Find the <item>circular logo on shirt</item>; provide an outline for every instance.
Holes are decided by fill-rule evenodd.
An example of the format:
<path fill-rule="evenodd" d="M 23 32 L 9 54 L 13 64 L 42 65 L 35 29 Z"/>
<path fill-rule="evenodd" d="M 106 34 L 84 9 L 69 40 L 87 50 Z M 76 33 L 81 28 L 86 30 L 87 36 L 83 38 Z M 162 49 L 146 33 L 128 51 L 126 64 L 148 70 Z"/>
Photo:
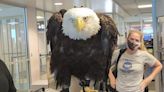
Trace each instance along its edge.
<path fill-rule="evenodd" d="M 129 72 L 129 71 L 132 67 L 132 63 L 128 61 L 125 61 L 123 65 L 124 70 L 125 72 Z"/>

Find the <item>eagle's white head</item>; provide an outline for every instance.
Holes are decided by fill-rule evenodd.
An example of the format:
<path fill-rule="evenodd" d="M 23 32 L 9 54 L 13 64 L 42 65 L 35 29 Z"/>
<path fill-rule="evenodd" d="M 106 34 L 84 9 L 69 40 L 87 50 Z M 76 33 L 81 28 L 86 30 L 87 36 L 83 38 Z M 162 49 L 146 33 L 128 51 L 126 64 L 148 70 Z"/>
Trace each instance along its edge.
<path fill-rule="evenodd" d="M 73 8 L 69 10 L 64 14 L 63 23 L 63 32 L 66 36 L 70 36 L 68 37 L 75 40 L 85 40 L 92 37 L 93 35 L 97 34 L 100 28 L 100 21 L 98 17 L 94 11 L 88 8 Z"/>

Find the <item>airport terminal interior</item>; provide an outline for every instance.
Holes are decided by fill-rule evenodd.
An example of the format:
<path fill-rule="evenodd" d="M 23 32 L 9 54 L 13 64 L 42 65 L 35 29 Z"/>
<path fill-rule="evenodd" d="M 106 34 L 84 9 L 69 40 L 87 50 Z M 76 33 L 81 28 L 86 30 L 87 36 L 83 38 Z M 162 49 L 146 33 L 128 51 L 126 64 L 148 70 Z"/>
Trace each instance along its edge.
<path fill-rule="evenodd" d="M 118 47 L 121 48 L 124 46 L 127 37 L 128 31 L 134 29 L 142 31 L 144 34 L 144 39 L 145 45 L 150 53 L 160 60 L 160 61 L 164 66 L 164 5 L 164 0 L 0 0 L 0 58 L 4 61 L 8 68 L 13 78 L 16 87 L 18 92 L 41 92 L 42 88 L 46 88 L 45 92 L 60 92 L 55 89 L 54 80 L 53 75 L 51 74 L 49 69 L 50 65 L 50 47 L 46 41 L 47 22 L 54 12 L 58 12 L 61 9 L 69 9 L 77 7 L 88 7 L 96 12 L 105 14 L 111 17 L 114 21 L 120 34 L 118 38 Z M 162 70 L 150 84 L 148 88 L 149 88 L 149 92 L 164 92 L 164 67 Z M 78 79 L 72 76 L 71 85 L 71 92 L 80 92 L 81 87 L 79 86 Z M 149 75 L 152 70 L 150 66 L 145 73 L 145 75 Z"/>

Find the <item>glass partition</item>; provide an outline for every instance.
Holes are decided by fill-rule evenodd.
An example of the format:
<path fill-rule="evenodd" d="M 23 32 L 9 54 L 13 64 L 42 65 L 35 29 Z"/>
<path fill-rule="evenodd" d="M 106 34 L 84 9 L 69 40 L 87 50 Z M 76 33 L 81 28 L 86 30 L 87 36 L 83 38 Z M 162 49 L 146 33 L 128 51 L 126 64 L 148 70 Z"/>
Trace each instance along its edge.
<path fill-rule="evenodd" d="M 26 9 L 17 7 L 1 4 L 0 5 L 0 10 L 1 8 L 0 15 L 0 43 L 1 47 L 0 52 L 0 58 L 5 62 L 11 73 L 16 87 L 19 90 L 17 91 L 28 90 L 29 88 L 29 62 L 27 48 L 27 34 L 25 23 L 26 25 L 25 16 L 25 10 Z"/>
<path fill-rule="evenodd" d="M 37 23 L 38 37 L 39 48 L 40 58 L 40 76 L 41 74 L 40 78 L 42 79 L 46 79 L 47 77 L 47 72 L 46 65 L 47 67 L 46 60 L 47 51 L 46 48 L 46 42 L 45 27 L 45 16 L 43 11 L 41 11 L 37 10 L 37 14 L 36 19 L 37 17 Z"/>
<path fill-rule="evenodd" d="M 52 14 L 47 12 L 46 13 L 43 11 L 41 11 L 37 10 L 37 14 L 36 19 L 37 17 L 37 22 L 38 38 L 39 38 L 38 41 L 39 45 L 40 61 L 40 79 L 43 80 L 47 80 L 48 78 L 49 64 L 50 58 L 48 54 L 49 50 L 49 47 L 47 50 L 46 33 L 46 27 L 48 19 L 50 18 Z"/>
<path fill-rule="evenodd" d="M 164 67 L 164 16 L 162 16 L 158 18 L 159 22 L 158 20 L 158 29 L 157 27 L 158 35 L 157 33 L 158 37 L 157 35 L 158 38 L 157 38 L 159 42 L 158 46 L 157 49 L 158 47 L 158 52 L 159 58 L 161 62 L 163 65 Z M 164 68 L 163 68 L 160 75 L 161 83 L 160 81 L 161 85 L 160 84 L 161 87 L 161 91 L 164 92 Z"/>

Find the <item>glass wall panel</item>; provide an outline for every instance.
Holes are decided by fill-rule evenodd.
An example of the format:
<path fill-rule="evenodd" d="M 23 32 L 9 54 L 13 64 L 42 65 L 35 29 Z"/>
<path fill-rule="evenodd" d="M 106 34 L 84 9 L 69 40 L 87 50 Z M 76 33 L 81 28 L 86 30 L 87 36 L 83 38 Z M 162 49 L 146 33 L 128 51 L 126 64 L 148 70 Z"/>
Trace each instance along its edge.
<path fill-rule="evenodd" d="M 158 18 L 159 22 L 158 20 L 158 26 L 157 31 L 158 31 L 157 35 L 159 35 L 157 37 L 159 38 L 157 38 L 159 42 L 157 49 L 158 47 L 158 53 L 160 60 L 164 67 L 164 17 L 164 16 L 162 16 Z M 160 78 L 161 80 L 161 86 L 160 84 L 161 88 L 161 91 L 164 92 L 164 68 L 163 68 L 161 72 Z"/>
<path fill-rule="evenodd" d="M 46 50 L 47 52 L 46 47 L 46 42 L 45 27 L 45 23 L 44 19 L 45 21 L 45 16 L 43 11 L 41 11 L 37 10 L 37 14 L 36 19 L 37 17 L 37 23 L 38 37 L 39 48 L 40 60 L 40 76 L 41 74 L 40 78 L 42 79 L 46 79 L 47 77 L 47 75 L 46 70 L 47 72 L 46 65 L 47 65 L 46 62 Z"/>
<path fill-rule="evenodd" d="M 37 17 L 37 22 L 38 38 L 39 38 L 38 41 L 39 45 L 40 61 L 40 79 L 46 79 L 46 80 L 48 79 L 49 63 L 48 61 L 50 60 L 48 56 L 49 48 L 47 50 L 46 33 L 46 27 L 48 19 L 50 18 L 52 14 L 47 12 L 46 14 L 44 11 L 41 11 L 37 10 L 37 14 L 36 19 Z"/>
<path fill-rule="evenodd" d="M 125 48 L 126 35 L 127 31 L 124 19 L 123 17 L 117 14 L 114 15 L 114 20 L 115 22 L 120 35 L 118 37 L 118 44 L 119 48 Z"/>
<path fill-rule="evenodd" d="M 0 5 L 0 10 L 1 8 L 0 15 L 0 43 L 1 47 L 0 52 L 0 58 L 5 62 L 9 69 L 9 70 L 11 73 L 12 74 L 15 85 L 18 90 L 28 90 L 29 88 L 29 77 L 28 60 L 27 43 L 27 33 L 25 24 L 25 10 L 26 9 L 17 7 L 1 4 Z"/>

